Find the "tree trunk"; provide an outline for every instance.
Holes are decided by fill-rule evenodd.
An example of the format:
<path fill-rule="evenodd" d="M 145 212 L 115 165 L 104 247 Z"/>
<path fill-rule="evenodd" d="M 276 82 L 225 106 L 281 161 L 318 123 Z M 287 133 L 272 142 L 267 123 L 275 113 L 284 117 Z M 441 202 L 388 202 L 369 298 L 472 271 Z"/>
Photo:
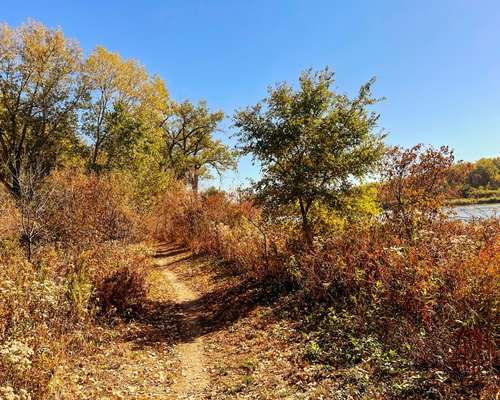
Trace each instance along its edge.
<path fill-rule="evenodd" d="M 308 217 L 308 213 L 310 208 L 310 204 L 305 205 L 301 198 L 300 200 L 299 198 L 299 203 L 301 212 L 302 220 L 302 231 L 305 244 L 308 249 L 312 248 L 313 242 L 313 232 Z"/>
<path fill-rule="evenodd" d="M 9 189 L 14 198 L 18 200 L 20 199 L 22 193 L 21 192 L 21 176 L 22 162 L 20 158 L 19 158 L 14 162 L 16 163 L 9 168 L 11 176 L 12 181 L 11 185 Z"/>
<path fill-rule="evenodd" d="M 311 248 L 313 244 L 313 234 L 312 229 L 307 218 L 307 216 L 303 221 L 303 232 L 304 238 L 307 248 Z"/>
<path fill-rule="evenodd" d="M 13 196 L 15 199 L 19 199 L 21 196 L 21 188 L 19 182 L 19 176 L 14 176 L 13 174 L 12 186 L 10 187 L 10 191 Z"/>
<path fill-rule="evenodd" d="M 97 140 L 93 147 L 91 159 L 91 163 L 90 167 L 93 172 L 98 172 L 97 164 L 97 160 L 99 152 L 99 144 Z"/>
<path fill-rule="evenodd" d="M 194 168 L 191 178 L 191 184 L 192 190 L 195 196 L 199 195 L 198 194 L 199 182 L 199 170 L 196 168 Z"/>

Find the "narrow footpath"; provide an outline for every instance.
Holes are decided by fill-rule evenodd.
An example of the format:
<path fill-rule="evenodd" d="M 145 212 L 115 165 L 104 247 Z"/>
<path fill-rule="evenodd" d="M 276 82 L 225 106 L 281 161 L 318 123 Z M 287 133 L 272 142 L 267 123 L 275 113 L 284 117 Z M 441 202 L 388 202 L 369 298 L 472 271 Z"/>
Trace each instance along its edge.
<path fill-rule="evenodd" d="M 85 399 L 93 400 L 136 399 L 203 399 L 202 391 L 209 384 L 205 364 L 203 339 L 200 335 L 198 295 L 178 278 L 170 268 L 191 258 L 190 250 L 167 244 L 159 244 L 154 259 L 153 268 L 149 273 L 151 287 L 143 313 L 138 319 L 107 328 L 99 328 L 102 332 L 103 341 L 90 355 L 77 359 L 70 365 L 62 365 L 53 378 L 51 384 L 54 399 L 60 400 Z"/>
<path fill-rule="evenodd" d="M 203 339 L 200 335 L 201 333 L 201 327 L 199 323 L 198 313 L 195 304 L 199 297 L 195 292 L 180 281 L 175 273 L 168 269 L 169 266 L 175 263 L 178 258 L 182 259 L 186 255 L 185 252 L 180 252 L 168 245 L 162 245 L 158 250 L 155 263 L 161 270 L 161 272 L 172 288 L 175 301 L 179 304 L 181 310 L 180 313 L 183 318 L 183 326 L 180 328 L 185 331 L 183 336 L 193 338 L 189 340 L 178 344 L 174 348 L 180 362 L 181 371 L 173 387 L 173 394 L 179 399 L 189 399 L 196 398 L 208 384 L 208 379 L 206 374 Z"/>

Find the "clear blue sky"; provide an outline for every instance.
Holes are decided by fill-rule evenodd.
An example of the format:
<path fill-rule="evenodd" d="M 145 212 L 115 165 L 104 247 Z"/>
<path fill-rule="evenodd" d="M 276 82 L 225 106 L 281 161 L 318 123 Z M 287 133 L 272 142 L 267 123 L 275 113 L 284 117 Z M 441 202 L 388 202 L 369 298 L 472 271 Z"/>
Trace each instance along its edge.
<path fill-rule="evenodd" d="M 221 108 L 230 116 L 236 108 L 254 104 L 266 95 L 266 86 L 279 81 L 296 82 L 299 72 L 309 67 L 318 69 L 328 65 L 336 72 L 338 90 L 352 94 L 372 76 L 377 76 L 375 95 L 388 98 L 376 108 L 381 114 L 380 125 L 389 132 L 388 143 L 408 146 L 420 142 L 436 145 L 450 144 L 459 159 L 474 160 L 484 156 L 500 156 L 500 0 L 340 1 L 254 0 L 104 1 L 85 1 L 3 0 L 0 19 L 12 25 L 19 25 L 30 17 L 49 25 L 62 27 L 66 35 L 78 39 L 86 54 L 98 44 L 141 61 L 151 73 L 157 73 L 165 79 L 173 99 L 206 99 L 212 108 Z M 241 161 L 238 174 L 225 178 L 224 187 L 244 183 L 246 177 L 257 175 L 258 169 L 245 159 Z M 229 120 L 225 125 L 228 134 L 229 130 Z"/>

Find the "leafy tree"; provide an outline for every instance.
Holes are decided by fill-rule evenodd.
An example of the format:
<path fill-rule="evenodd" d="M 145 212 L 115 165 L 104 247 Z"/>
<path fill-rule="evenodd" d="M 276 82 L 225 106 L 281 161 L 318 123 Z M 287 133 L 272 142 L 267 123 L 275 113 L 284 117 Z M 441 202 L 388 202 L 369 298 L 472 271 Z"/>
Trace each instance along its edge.
<path fill-rule="evenodd" d="M 34 169 L 41 171 L 40 180 L 56 166 L 64 153 L 70 150 L 77 141 L 75 132 L 76 120 L 76 111 L 85 93 L 85 86 L 81 84 L 80 73 L 82 65 L 81 51 L 75 42 L 67 39 L 60 30 L 51 30 L 38 23 L 31 21 L 19 28 L 13 29 L 6 25 L 2 26 L 0 32 L 0 181 L 16 197 L 22 196 L 20 179 L 24 170 Z"/>
<path fill-rule="evenodd" d="M 151 114 L 145 115 L 137 112 L 133 114 L 129 112 L 120 103 L 116 103 L 112 109 L 107 113 L 104 127 L 107 133 L 107 138 L 102 147 L 102 153 L 106 155 L 100 167 L 106 171 L 121 171 L 123 180 L 128 182 L 134 195 L 134 200 L 137 210 L 145 211 L 154 204 L 156 196 L 172 183 L 173 177 L 172 171 L 163 169 L 162 160 L 162 137 L 157 134 L 160 129 L 158 123 L 152 125 L 153 121 L 159 121 L 155 118 L 150 120 Z"/>
<path fill-rule="evenodd" d="M 123 60 L 119 54 L 108 51 L 102 47 L 97 47 L 86 61 L 83 77 L 90 90 L 90 95 L 83 116 L 82 132 L 92 141 L 89 165 L 92 170 L 97 171 L 121 163 L 114 158 L 123 160 L 131 149 L 132 144 L 140 141 L 140 136 L 149 136 L 149 140 L 156 141 L 159 148 L 161 137 L 159 131 L 160 122 L 164 118 L 168 108 L 168 93 L 163 82 L 157 77 L 150 78 L 143 67 L 133 60 Z"/>
<path fill-rule="evenodd" d="M 196 106 L 187 101 L 179 104 L 172 104 L 172 118 L 167 120 L 163 125 L 164 131 L 166 161 L 165 165 L 175 171 L 177 177 L 184 180 L 190 184 L 194 193 L 198 193 L 199 177 L 210 177 L 210 169 L 214 170 L 220 175 L 227 169 L 236 168 L 235 153 L 226 146 L 212 136 L 217 129 L 224 116 L 222 111 L 209 113 L 206 102 L 202 101 Z"/>
<path fill-rule="evenodd" d="M 330 88 L 334 82 L 333 73 L 326 69 L 319 72 L 305 71 L 300 77 L 300 88 L 296 90 L 284 82 L 268 90 L 268 97 L 253 107 L 237 112 L 234 118 L 243 152 L 254 156 L 261 164 L 262 177 L 256 185 L 257 199 L 269 209 L 288 208 L 297 206 L 302 223 L 302 231 L 307 244 L 311 246 L 314 232 L 310 217 L 311 208 L 320 204 L 340 208 L 342 197 L 349 192 L 356 179 L 360 179 L 371 170 L 382 155 L 382 136 L 374 133 L 379 115 L 368 111 L 367 107 L 375 103 L 370 91 L 374 79 L 362 86 L 357 97 L 352 99 L 345 95 L 336 93 Z"/>
<path fill-rule="evenodd" d="M 104 119 L 103 130 L 105 137 L 100 146 L 100 151 L 106 155 L 102 165 L 106 170 L 119 169 L 126 169 L 130 164 L 134 157 L 134 151 L 140 144 L 144 137 L 146 129 L 143 126 L 139 118 L 134 118 L 123 103 L 118 102 L 113 105 L 113 108 L 106 113 Z"/>

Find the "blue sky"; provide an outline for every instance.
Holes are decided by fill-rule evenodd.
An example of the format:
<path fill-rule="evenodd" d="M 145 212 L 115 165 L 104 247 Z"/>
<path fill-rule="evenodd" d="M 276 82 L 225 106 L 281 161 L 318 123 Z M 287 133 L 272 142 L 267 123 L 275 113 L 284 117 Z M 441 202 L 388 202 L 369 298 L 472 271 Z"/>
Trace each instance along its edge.
<path fill-rule="evenodd" d="M 230 116 L 236 109 L 254 104 L 265 96 L 267 86 L 280 81 L 295 82 L 301 71 L 310 67 L 319 69 L 329 65 L 336 73 L 338 91 L 354 94 L 360 85 L 373 76 L 378 77 L 374 93 L 387 99 L 375 109 L 381 113 L 380 125 L 388 132 L 388 143 L 409 146 L 419 142 L 436 145 L 446 144 L 454 149 L 458 159 L 474 160 L 484 156 L 500 156 L 500 2 L 496 0 L 342 1 L 255 0 L 113 1 L 85 1 L 3 0 L 0 20 L 16 26 L 30 17 L 52 27 L 61 26 L 67 36 L 77 39 L 87 54 L 98 44 L 142 62 L 151 73 L 157 73 L 164 78 L 173 98 L 196 100 L 205 98 L 211 108 L 222 109 Z M 238 172 L 224 178 L 224 186 L 229 187 L 245 183 L 247 177 L 256 177 L 259 169 L 243 158 Z M 224 123 L 226 134 L 230 135 L 230 120 Z"/>

